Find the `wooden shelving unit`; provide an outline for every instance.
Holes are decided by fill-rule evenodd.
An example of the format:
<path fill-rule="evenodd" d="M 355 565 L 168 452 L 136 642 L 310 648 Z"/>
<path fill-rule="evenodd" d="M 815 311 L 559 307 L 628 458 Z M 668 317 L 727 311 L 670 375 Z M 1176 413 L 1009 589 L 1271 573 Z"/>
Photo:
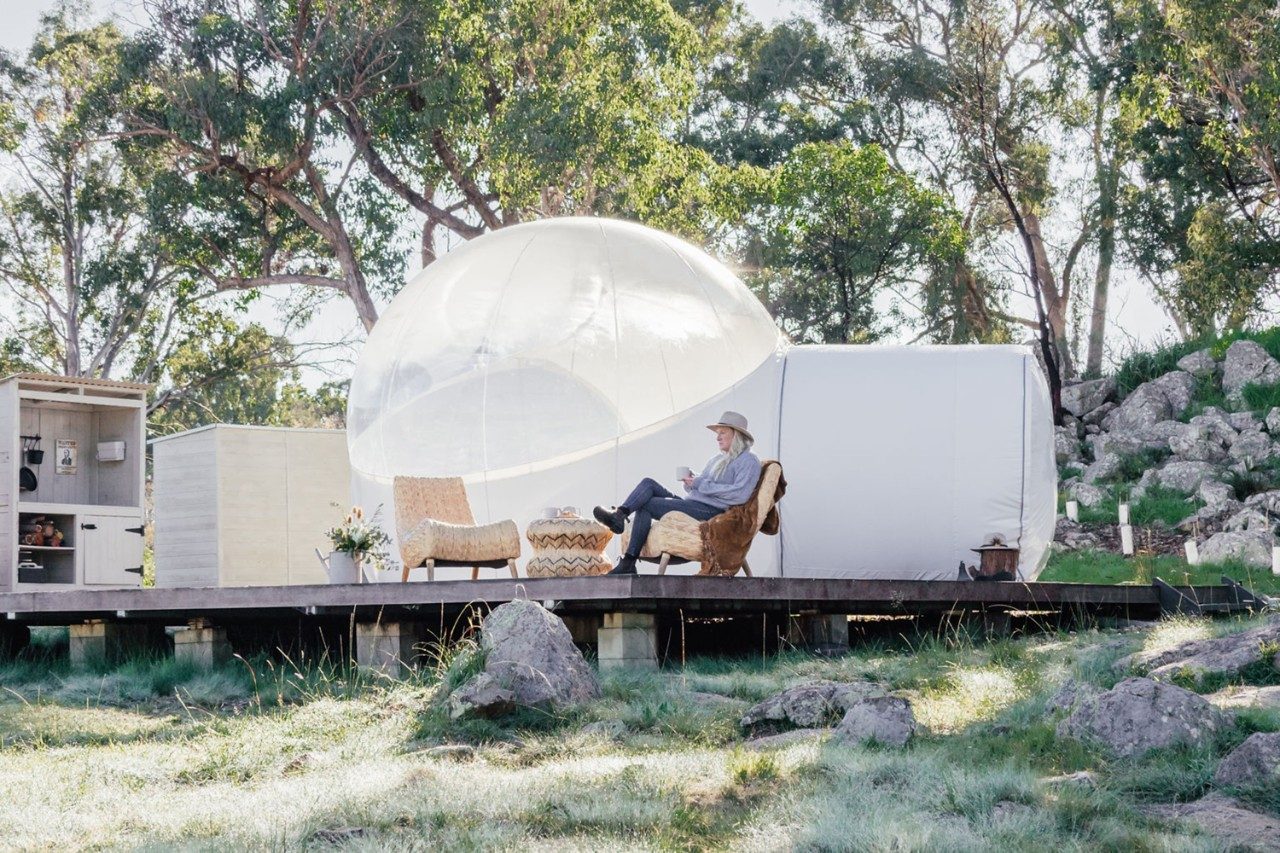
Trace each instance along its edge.
<path fill-rule="evenodd" d="M 0 591 L 16 591 L 140 586 L 141 582 L 144 524 L 143 513 L 147 385 L 132 383 L 20 373 L 0 381 Z M 64 536 L 62 546 L 22 544 L 23 535 L 36 518 L 51 521 Z M 25 465 L 36 477 L 36 488 L 24 490 L 21 472 Z M 44 457 L 37 461 L 26 453 L 36 435 Z M 123 459 L 99 459 L 99 446 L 110 456 L 123 442 Z M 74 461 L 66 458 L 69 449 L 74 447 Z M 40 567 L 19 566 L 20 560 Z"/>

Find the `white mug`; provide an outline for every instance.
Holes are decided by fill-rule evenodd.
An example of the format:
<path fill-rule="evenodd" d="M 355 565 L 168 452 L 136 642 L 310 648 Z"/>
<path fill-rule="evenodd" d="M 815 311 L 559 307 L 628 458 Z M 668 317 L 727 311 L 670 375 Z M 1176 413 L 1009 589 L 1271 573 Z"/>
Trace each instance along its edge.
<path fill-rule="evenodd" d="M 545 507 L 542 512 L 542 517 L 546 519 L 558 518 L 560 514 L 560 507 Z"/>
<path fill-rule="evenodd" d="M 677 480 L 683 481 L 685 479 L 692 476 L 692 469 L 687 466 L 681 466 L 677 468 Z"/>

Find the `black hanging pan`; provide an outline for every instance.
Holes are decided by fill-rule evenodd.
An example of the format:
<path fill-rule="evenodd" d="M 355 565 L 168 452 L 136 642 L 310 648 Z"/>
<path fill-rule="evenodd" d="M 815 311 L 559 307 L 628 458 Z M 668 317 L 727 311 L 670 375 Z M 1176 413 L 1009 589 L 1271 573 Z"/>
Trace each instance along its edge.
<path fill-rule="evenodd" d="M 21 491 L 35 491 L 38 487 L 38 480 L 35 473 L 28 466 L 22 466 L 20 470 L 19 485 Z"/>

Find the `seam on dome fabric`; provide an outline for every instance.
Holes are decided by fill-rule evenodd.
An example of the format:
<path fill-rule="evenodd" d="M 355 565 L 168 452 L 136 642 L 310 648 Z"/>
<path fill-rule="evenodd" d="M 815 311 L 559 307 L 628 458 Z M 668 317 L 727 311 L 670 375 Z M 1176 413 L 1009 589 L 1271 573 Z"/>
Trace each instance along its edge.
<path fill-rule="evenodd" d="M 672 239 L 663 234 L 660 241 L 668 251 L 672 253 L 692 274 L 708 304 L 711 308 L 719 328 L 719 339 L 727 341 L 730 352 L 738 363 L 743 361 L 744 357 L 732 337 L 727 334 L 726 328 L 715 301 L 710 297 L 707 285 L 704 281 L 702 276 L 675 246 Z"/>

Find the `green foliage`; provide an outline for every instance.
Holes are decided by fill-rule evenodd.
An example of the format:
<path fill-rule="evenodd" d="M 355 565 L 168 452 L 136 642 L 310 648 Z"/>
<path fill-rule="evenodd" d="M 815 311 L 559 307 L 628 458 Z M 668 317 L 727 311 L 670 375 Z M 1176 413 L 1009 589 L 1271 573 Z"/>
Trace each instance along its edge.
<path fill-rule="evenodd" d="M 1280 358 L 1280 326 L 1256 330 L 1237 330 L 1195 337 L 1185 341 L 1168 343 L 1144 351 L 1132 353 L 1121 364 L 1116 373 L 1118 395 L 1123 397 L 1145 382 L 1150 381 L 1176 369 L 1176 362 L 1185 356 L 1203 349 L 1208 349 L 1215 359 L 1222 360 L 1230 344 L 1238 340 L 1249 340 L 1257 343 L 1274 357 Z M 1201 397 L 1206 389 L 1201 384 L 1196 397 Z M 1221 405 L 1207 400 L 1205 404 Z"/>
<path fill-rule="evenodd" d="M 1131 523 L 1140 527 L 1159 523 L 1171 528 L 1195 511 L 1197 506 L 1194 500 L 1173 490 L 1157 486 L 1146 491 L 1141 499 L 1129 502 Z M 1111 485 L 1107 490 L 1107 497 L 1092 507 L 1080 507 L 1079 518 L 1084 523 L 1117 523 L 1119 501 L 1127 490 L 1118 485 Z"/>
<path fill-rule="evenodd" d="M 753 752 L 735 751 L 730 760 L 729 771 L 731 777 L 738 785 L 746 785 L 758 781 L 772 781 L 781 777 L 782 769 L 774 756 L 768 753 L 757 751 Z"/>
<path fill-rule="evenodd" d="M 1241 390 L 1241 395 L 1248 410 L 1266 413 L 1276 406 L 1280 406 L 1280 383 L 1265 385 L 1250 383 Z"/>
<path fill-rule="evenodd" d="M 381 506 L 377 507 L 373 513 L 366 518 L 362 508 L 356 505 L 342 523 L 326 531 L 333 550 L 351 555 L 357 559 L 370 558 L 379 569 L 387 558 L 391 539 L 379 522 Z"/>
<path fill-rule="evenodd" d="M 880 339 L 903 320 L 901 307 L 882 313 L 875 302 L 883 294 L 892 294 L 911 280 L 914 271 L 933 261 L 957 259 L 963 252 L 963 239 L 957 215 L 943 196 L 925 188 L 907 174 L 893 167 L 878 145 L 856 147 L 847 143 L 809 143 L 796 148 L 778 170 L 762 255 L 766 267 L 751 281 L 783 328 L 797 341 L 832 343 L 870 342 Z"/>
<path fill-rule="evenodd" d="M 1138 267 L 1154 284 L 1184 333 L 1193 336 L 1225 329 L 1238 329 L 1257 318 L 1280 261 L 1280 222 L 1271 202 L 1279 188 L 1274 152 L 1280 128 L 1275 118 L 1280 97 L 1280 78 L 1273 63 L 1257 63 L 1252 57 L 1273 55 L 1277 44 L 1277 29 L 1269 23 L 1270 8 L 1256 0 L 1207 3 L 1192 0 L 1163 4 L 1117 3 L 1116 28 L 1128 34 L 1128 52 L 1133 64 L 1122 95 L 1124 126 L 1134 141 L 1144 180 L 1126 202 L 1126 234 Z"/>

